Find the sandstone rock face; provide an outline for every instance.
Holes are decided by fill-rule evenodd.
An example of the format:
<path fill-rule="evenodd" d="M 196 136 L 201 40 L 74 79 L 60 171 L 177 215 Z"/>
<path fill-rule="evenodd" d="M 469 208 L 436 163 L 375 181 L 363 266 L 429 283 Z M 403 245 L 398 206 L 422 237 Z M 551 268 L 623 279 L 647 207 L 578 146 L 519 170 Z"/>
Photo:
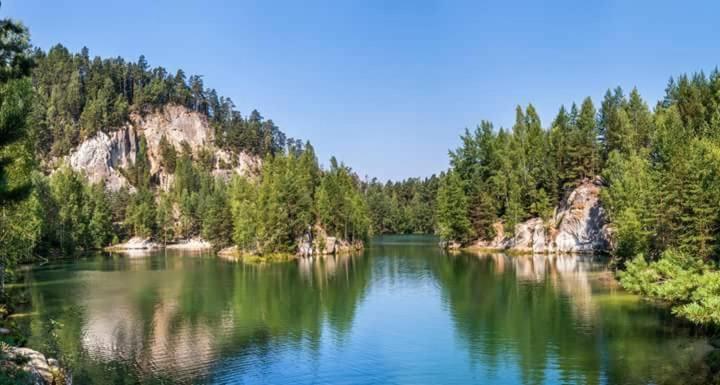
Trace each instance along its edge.
<path fill-rule="evenodd" d="M 607 234 L 604 211 L 599 201 L 600 187 L 599 183 L 587 182 L 577 187 L 567 198 L 560 207 L 555 218 L 557 233 L 554 241 L 557 252 L 590 252 L 598 250 L 607 250 L 609 245 Z"/>
<path fill-rule="evenodd" d="M 151 173 L 155 175 L 160 169 L 160 140 L 164 135 L 177 152 L 181 151 L 183 142 L 188 144 L 194 155 L 198 154 L 201 149 L 207 148 L 214 152 L 214 133 L 208 123 L 206 116 L 194 111 L 190 111 L 185 107 L 174 105 L 168 105 L 160 111 L 154 113 L 143 115 L 135 113 L 130 116 L 132 123 L 145 137 L 148 148 L 148 155 L 151 165 Z"/>
<path fill-rule="evenodd" d="M 210 126 L 205 115 L 189 110 L 183 106 L 169 105 L 160 110 L 146 114 L 132 113 L 129 118 L 130 123 L 117 130 L 108 133 L 100 131 L 94 136 L 85 140 L 68 156 L 68 163 L 74 170 L 84 172 L 91 183 L 104 181 L 108 190 L 115 191 L 130 184 L 119 170 L 134 164 L 141 136 L 145 138 L 151 173 L 158 182 L 160 188 L 167 191 L 173 183 L 173 175 L 165 172 L 161 165 L 160 140 L 164 136 L 177 152 L 182 151 L 183 143 L 187 143 L 195 157 L 202 151 L 207 151 L 213 155 L 215 162 L 214 175 L 228 179 L 235 173 L 246 176 L 258 175 L 262 160 L 246 153 L 234 154 L 214 146 L 214 130 Z"/>
<path fill-rule="evenodd" d="M 107 190 L 115 191 L 125 186 L 129 186 L 128 182 L 118 169 L 134 164 L 137 148 L 137 144 L 135 131 L 132 126 L 126 126 L 121 129 L 110 133 L 99 132 L 93 137 L 80 144 L 69 156 L 69 164 L 74 170 L 84 172 L 91 183 L 105 182 Z"/>
<path fill-rule="evenodd" d="M 542 218 L 533 218 L 517 225 L 513 236 L 505 233 L 501 222 L 494 225 L 496 236 L 492 241 L 477 241 L 471 246 L 478 248 L 501 250 L 510 250 L 525 253 L 585 253 L 609 250 L 609 232 L 605 223 L 604 212 L 599 201 L 600 181 L 585 181 L 569 194 L 557 209 L 554 218 L 548 224 Z"/>

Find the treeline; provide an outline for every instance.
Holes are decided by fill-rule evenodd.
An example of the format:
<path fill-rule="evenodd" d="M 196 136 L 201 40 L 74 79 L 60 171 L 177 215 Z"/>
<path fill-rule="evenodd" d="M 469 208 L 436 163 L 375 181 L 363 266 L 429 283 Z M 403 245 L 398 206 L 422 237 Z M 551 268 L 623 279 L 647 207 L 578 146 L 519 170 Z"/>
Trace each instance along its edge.
<path fill-rule="evenodd" d="M 262 156 L 268 153 L 275 153 L 284 150 L 286 137 L 271 120 L 265 120 L 255 109 L 245 118 L 239 113 L 230 98 L 219 96 L 215 89 L 206 88 L 200 75 L 187 76 L 181 68 L 173 74 L 161 66 L 151 68 L 143 55 L 135 62 L 127 61 L 122 58 L 91 58 L 87 48 L 83 48 L 80 53 L 71 54 L 63 45 L 56 45 L 47 52 L 37 49 L 28 56 L 35 64 L 32 76 L 35 93 L 33 113 L 33 130 L 38 152 L 52 156 L 64 156 L 83 140 L 99 131 L 110 131 L 125 124 L 131 112 L 143 113 L 170 104 L 179 105 L 206 115 L 215 131 L 216 145 L 222 148 Z"/>
<path fill-rule="evenodd" d="M 325 234 L 349 241 L 366 239 L 371 233 L 369 212 L 360 180 L 351 169 L 331 158 L 329 170 L 323 170 L 319 165 L 312 145 L 295 143 L 282 152 L 265 155 L 261 175 L 256 178 L 235 175 L 229 181 L 213 175 L 211 165 L 198 160 L 187 146 L 177 153 L 171 146 L 163 152 L 162 167 L 168 167 L 172 158 L 173 182 L 167 191 L 161 191 L 150 177 L 146 146 L 141 139 L 133 166 L 123 172 L 133 186 L 110 192 L 101 184 L 90 184 L 82 173 L 64 166 L 47 176 L 34 171 L 31 212 L 17 213 L 15 227 L 37 224 L 38 228 L 24 233 L 22 240 L 27 253 L 40 252 L 44 253 L 57 249 L 69 254 L 82 250 L 97 249 L 130 237 L 151 238 L 163 243 L 200 236 L 219 247 L 235 244 L 245 251 L 260 254 L 297 252 L 298 242 L 306 236 L 314 236 L 316 226 L 322 228 Z"/>
<path fill-rule="evenodd" d="M 493 222 L 502 221 L 507 231 L 512 232 L 516 224 L 531 217 L 548 218 L 559 201 L 580 181 L 598 177 L 605 184 L 600 197 L 613 230 L 613 256 L 618 267 L 627 270 L 621 274 L 623 285 L 631 290 L 673 304 L 676 313 L 699 323 L 720 323 L 720 311 L 716 305 L 720 292 L 720 274 L 717 269 L 720 240 L 720 74 L 716 69 L 708 77 L 702 73 L 681 76 L 669 82 L 665 96 L 652 111 L 634 88 L 628 96 L 619 88 L 606 92 L 597 112 L 590 98 L 567 110 L 562 106 L 549 127 L 543 128 L 534 107 L 517 108 L 515 125 L 509 130 L 494 130 L 490 123 L 484 122 L 472 133 L 468 131 L 462 137 L 462 146 L 450 153 L 451 168 L 441 179 L 438 195 L 437 222 L 439 234 L 445 239 L 466 242 L 479 238 L 486 239 L 493 237 Z"/>
<path fill-rule="evenodd" d="M 512 233 L 517 224 L 531 217 L 550 218 L 554 208 L 565 193 L 581 180 L 594 177 L 600 170 L 605 150 L 598 140 L 604 124 L 604 117 L 613 112 L 604 103 L 599 116 L 591 100 L 587 97 L 579 108 L 574 103 L 569 111 L 562 106 L 549 129 L 544 129 L 535 108 L 531 105 L 524 109 L 518 106 L 516 110 L 516 122 L 510 130 L 503 129 L 495 130 L 491 122 L 483 121 L 473 133 L 468 130 L 461 136 L 462 146 L 450 153 L 451 169 L 443 176 L 438 193 L 438 231 L 443 238 L 464 243 L 474 239 L 490 239 L 495 235 L 493 224 L 499 220 L 503 222 L 507 231 Z M 633 90 L 630 97 L 638 103 L 617 108 L 627 109 L 629 115 L 634 116 L 649 112 L 647 105 L 640 100 L 637 91 Z"/>
<path fill-rule="evenodd" d="M 90 59 L 87 49 L 72 55 L 63 46 L 55 46 L 47 53 L 30 48 L 27 31 L 22 25 L 6 20 L 0 23 L 3 45 L 0 49 L 0 216 L 0 273 L 22 261 L 32 261 L 36 255 L 48 255 L 58 250 L 67 255 L 78 251 L 95 249 L 135 236 L 166 242 L 200 236 L 219 247 L 237 243 L 244 251 L 256 253 L 296 253 L 299 241 L 322 229 L 322 234 L 352 241 L 367 238 L 372 231 L 363 183 L 351 169 L 332 158 L 328 170 L 320 168 L 312 145 L 286 137 L 273 123 L 254 111 L 246 118 L 240 115 L 229 98 L 218 97 L 215 90 L 204 88 L 201 76 L 191 76 L 187 81 L 181 69 L 173 76 L 161 67 L 150 69 L 142 56 L 137 62 L 127 62 L 122 59 Z M 213 161 L 203 149 L 194 154 L 185 142 L 178 149 L 165 138 L 161 138 L 159 159 L 162 171 L 172 176 L 170 185 L 163 189 L 156 175 L 151 175 L 147 144 L 143 135 L 139 135 L 135 160 L 127 168 L 119 170 L 130 184 L 117 191 L 109 191 L 101 184 L 91 185 L 83 174 L 64 165 L 44 175 L 40 166 L 55 157 L 67 154 L 84 139 L 101 130 L 111 130 L 125 124 L 132 113 L 146 113 L 169 104 L 180 105 L 206 115 L 215 132 L 215 145 L 236 153 L 242 151 L 262 158 L 262 173 L 254 177 L 233 176 L 230 180 L 213 175 Z"/>
<path fill-rule="evenodd" d="M 435 229 L 435 203 L 439 179 L 434 175 L 426 179 L 410 178 L 396 182 L 388 181 L 384 184 L 375 179 L 365 183 L 364 187 L 371 218 L 373 233 L 378 234 L 433 234 Z"/>

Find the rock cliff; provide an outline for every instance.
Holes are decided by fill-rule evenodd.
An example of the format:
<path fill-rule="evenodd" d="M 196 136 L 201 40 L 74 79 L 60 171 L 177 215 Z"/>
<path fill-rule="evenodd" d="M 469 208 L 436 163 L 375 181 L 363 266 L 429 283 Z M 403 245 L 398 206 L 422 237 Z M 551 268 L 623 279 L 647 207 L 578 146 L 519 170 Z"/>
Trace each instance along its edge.
<path fill-rule="evenodd" d="M 495 238 L 489 241 L 478 241 L 472 244 L 471 248 L 515 251 L 525 253 L 584 253 L 606 251 L 609 247 L 609 233 L 605 219 L 604 212 L 599 200 L 599 196 L 601 185 L 599 180 L 583 182 L 571 192 L 555 211 L 553 218 L 547 222 L 540 218 L 533 218 L 517 225 L 513 234 L 506 234 L 502 222 L 494 225 L 496 234 Z"/>
<path fill-rule="evenodd" d="M 164 171 L 161 166 L 160 141 L 163 135 L 179 153 L 186 142 L 195 156 L 203 150 L 213 154 L 215 165 L 213 174 L 228 178 L 234 173 L 245 175 L 252 175 L 258 172 L 261 162 L 259 158 L 244 153 L 234 154 L 214 146 L 214 132 L 205 115 L 189 110 L 183 106 L 169 105 L 157 111 L 144 114 L 134 113 L 130 115 L 128 123 L 119 129 L 108 133 L 101 131 L 94 136 L 83 141 L 68 157 L 68 163 L 73 169 L 84 172 L 89 180 L 94 183 L 104 181 L 107 189 L 115 191 L 125 186 L 130 187 L 126 178 L 122 174 L 120 170 L 134 164 L 141 136 L 145 138 L 152 175 L 158 180 L 161 188 L 167 191 L 172 181 L 172 176 Z"/>

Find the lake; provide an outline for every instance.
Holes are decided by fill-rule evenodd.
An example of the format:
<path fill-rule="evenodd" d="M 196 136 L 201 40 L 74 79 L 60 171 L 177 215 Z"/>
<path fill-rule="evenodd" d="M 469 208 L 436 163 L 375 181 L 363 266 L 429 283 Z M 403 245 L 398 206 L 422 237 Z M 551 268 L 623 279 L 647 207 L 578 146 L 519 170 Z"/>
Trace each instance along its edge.
<path fill-rule="evenodd" d="M 690 328 L 670 316 L 669 311 L 643 302 L 619 288 L 603 258 L 588 256 L 527 256 L 447 254 L 437 247 L 437 239 L 427 236 L 386 236 L 373 239 L 362 255 L 307 259 L 272 265 L 253 265 L 223 261 L 211 255 L 186 255 L 161 251 L 144 258 L 104 254 L 38 266 L 27 272 L 25 284 L 31 300 L 29 346 L 61 356 L 72 369 L 75 384 L 95 383 L 300 384 L 550 384 L 559 383 L 600 384 L 690 383 L 707 371 L 702 357 L 710 350 L 704 337 L 694 336 Z"/>

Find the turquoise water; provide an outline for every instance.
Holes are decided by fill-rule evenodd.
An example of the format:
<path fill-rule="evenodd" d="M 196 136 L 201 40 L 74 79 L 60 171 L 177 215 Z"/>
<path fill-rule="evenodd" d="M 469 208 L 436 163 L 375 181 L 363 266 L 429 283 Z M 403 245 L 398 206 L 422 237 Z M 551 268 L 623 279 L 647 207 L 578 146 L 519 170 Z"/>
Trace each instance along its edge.
<path fill-rule="evenodd" d="M 360 256 L 310 259 L 275 265 L 250 265 L 223 261 L 211 256 L 161 253 L 141 258 L 101 255 L 36 268 L 28 273 L 27 284 L 32 302 L 29 345 L 59 355 L 72 370 L 75 384 L 93 383 L 304 384 L 529 384 L 558 383 L 597 384 L 680 383 L 699 382 L 706 370 L 702 356 L 709 350 L 704 338 L 694 336 L 663 309 L 653 307 L 620 290 L 601 259 L 592 257 L 512 257 L 504 255 L 443 254 L 432 236 L 389 236 L 376 238 Z"/>

